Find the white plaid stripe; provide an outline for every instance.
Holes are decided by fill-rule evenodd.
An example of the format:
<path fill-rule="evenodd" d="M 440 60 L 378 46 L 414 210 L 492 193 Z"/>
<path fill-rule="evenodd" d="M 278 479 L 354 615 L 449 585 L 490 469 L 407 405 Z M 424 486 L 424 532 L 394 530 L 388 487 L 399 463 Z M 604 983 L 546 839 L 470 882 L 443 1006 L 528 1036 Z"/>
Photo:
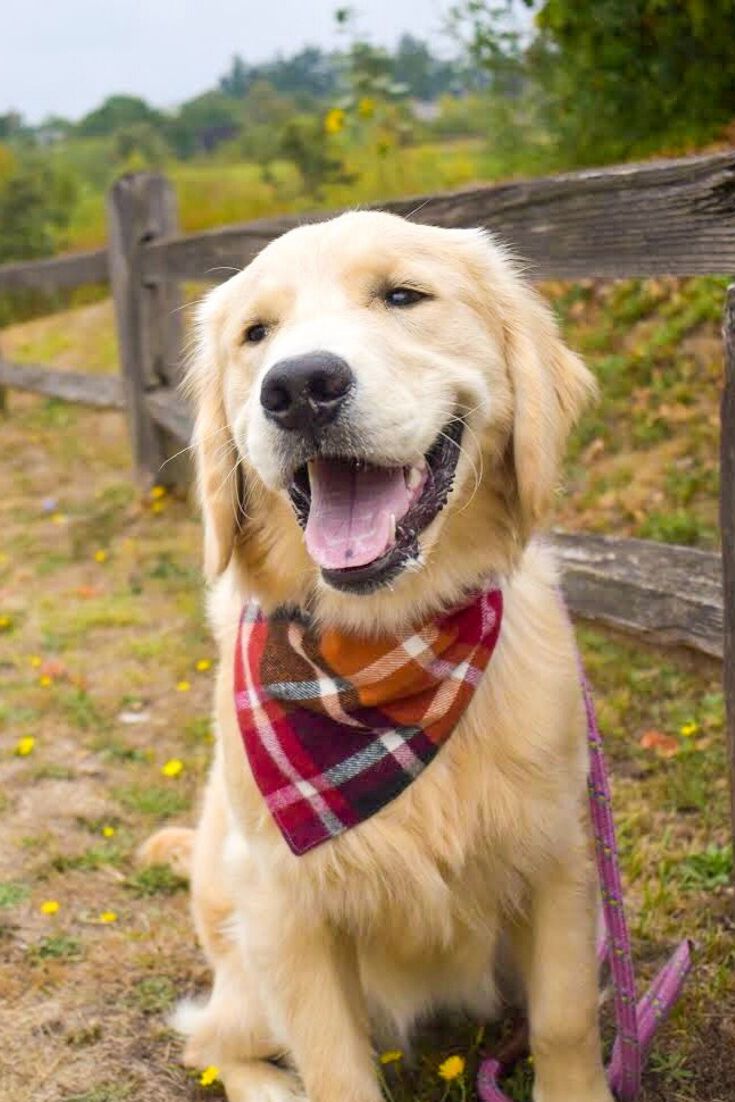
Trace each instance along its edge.
<path fill-rule="evenodd" d="M 432 645 L 437 637 L 438 633 L 434 625 L 428 625 L 425 629 L 400 641 L 394 649 L 382 656 L 370 665 L 350 675 L 350 680 L 357 689 L 383 681 L 408 664 L 414 662 L 423 668 L 428 668 L 433 656 Z"/>
<path fill-rule="evenodd" d="M 284 775 L 288 777 L 294 787 L 298 789 L 301 778 L 282 748 L 268 716 L 261 703 L 261 698 L 253 681 L 249 662 L 244 659 L 243 664 L 248 699 L 254 702 L 251 706 L 252 716 L 259 732 L 261 744 Z M 315 788 L 312 795 L 308 796 L 300 792 L 300 798 L 306 798 L 327 831 L 331 834 L 339 833 L 345 825 L 329 807 Z M 250 633 L 243 629 L 241 642 L 246 653 Z M 276 793 L 271 797 L 267 797 L 268 804 L 272 811 L 278 810 L 274 801 L 280 793 Z"/>
<path fill-rule="evenodd" d="M 369 768 L 392 756 L 404 771 L 413 777 L 417 776 L 425 766 L 408 744 L 408 740 L 416 734 L 416 727 L 396 729 L 381 734 L 362 750 L 327 770 L 310 778 L 308 784 L 317 792 L 333 789 L 351 780 Z M 299 781 L 279 789 L 267 800 L 272 810 L 284 808 L 300 800 L 306 794 L 301 791 Z"/>
<path fill-rule="evenodd" d="M 308 685 L 316 685 L 319 689 L 319 695 L 323 703 L 325 710 L 331 718 L 342 724 L 355 727 L 364 727 L 361 723 L 344 710 L 340 702 L 339 692 L 346 687 L 350 687 L 348 682 L 341 678 L 329 678 L 320 673 L 320 669 L 309 657 L 303 647 L 304 629 L 292 624 L 288 634 L 289 642 L 296 652 L 315 672 L 318 676 Z"/>

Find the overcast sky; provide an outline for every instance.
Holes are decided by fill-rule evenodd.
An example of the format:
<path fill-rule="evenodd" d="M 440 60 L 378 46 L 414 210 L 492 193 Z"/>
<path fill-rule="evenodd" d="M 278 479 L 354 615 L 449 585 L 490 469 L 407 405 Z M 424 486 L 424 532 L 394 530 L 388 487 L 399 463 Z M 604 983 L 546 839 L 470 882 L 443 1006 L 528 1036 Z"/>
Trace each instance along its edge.
<path fill-rule="evenodd" d="M 330 48 L 337 43 L 333 13 L 341 0 L 0 0 L 0 114 L 13 107 L 34 124 L 50 113 L 77 119 L 113 92 L 139 94 L 157 106 L 167 108 L 210 87 L 227 68 L 232 55 L 239 52 L 249 63 L 265 60 L 278 52 L 291 53 L 308 43 Z M 404 30 L 429 39 L 445 54 L 449 43 L 442 35 L 443 19 L 451 0 L 355 0 L 360 28 L 376 43 L 393 44 Z"/>

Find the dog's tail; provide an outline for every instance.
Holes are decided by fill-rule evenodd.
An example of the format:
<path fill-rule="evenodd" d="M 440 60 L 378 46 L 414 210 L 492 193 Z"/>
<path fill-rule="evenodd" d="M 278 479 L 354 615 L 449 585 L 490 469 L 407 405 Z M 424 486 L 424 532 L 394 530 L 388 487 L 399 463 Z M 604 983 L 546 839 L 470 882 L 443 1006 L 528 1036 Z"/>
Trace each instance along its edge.
<path fill-rule="evenodd" d="M 192 855 L 195 832 L 192 828 L 170 827 L 160 830 L 146 840 L 140 847 L 137 855 L 139 863 L 144 867 L 155 865 L 168 865 L 181 877 L 189 879 L 191 874 Z"/>

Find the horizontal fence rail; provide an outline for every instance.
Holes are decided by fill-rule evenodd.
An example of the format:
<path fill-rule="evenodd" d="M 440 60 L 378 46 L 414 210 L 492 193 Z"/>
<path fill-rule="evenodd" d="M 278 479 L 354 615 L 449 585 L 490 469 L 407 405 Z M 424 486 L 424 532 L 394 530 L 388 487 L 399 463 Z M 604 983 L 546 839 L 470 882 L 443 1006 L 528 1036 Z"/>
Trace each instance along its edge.
<path fill-rule="evenodd" d="M 122 383 L 118 376 L 89 374 L 70 371 L 57 371 L 40 364 L 20 364 L 0 359 L 0 388 L 6 387 L 15 388 L 93 407 L 124 409 L 125 405 Z"/>
<path fill-rule="evenodd" d="M 0 292 L 32 289 L 53 292 L 61 288 L 69 288 L 89 284 L 108 283 L 109 277 L 107 249 L 100 249 L 92 251 L 57 256 L 46 259 L 13 263 L 0 266 Z"/>
<path fill-rule="evenodd" d="M 735 271 L 735 153 L 596 170 L 381 203 L 375 207 L 409 217 L 414 221 L 448 227 L 482 227 L 492 231 L 515 251 L 534 279 L 620 278 L 671 275 L 725 274 Z M 337 212 L 305 216 L 285 216 L 183 236 L 161 237 L 143 249 L 142 272 L 147 279 L 223 281 L 248 263 L 267 243 L 295 226 L 327 219 Z"/>
<path fill-rule="evenodd" d="M 718 658 L 723 656 L 723 616 L 724 610 L 721 556 L 713 552 L 644 540 L 555 532 L 549 539 L 563 568 L 563 587 L 569 607 L 579 616 L 638 636 L 652 643 L 684 646 Z"/>

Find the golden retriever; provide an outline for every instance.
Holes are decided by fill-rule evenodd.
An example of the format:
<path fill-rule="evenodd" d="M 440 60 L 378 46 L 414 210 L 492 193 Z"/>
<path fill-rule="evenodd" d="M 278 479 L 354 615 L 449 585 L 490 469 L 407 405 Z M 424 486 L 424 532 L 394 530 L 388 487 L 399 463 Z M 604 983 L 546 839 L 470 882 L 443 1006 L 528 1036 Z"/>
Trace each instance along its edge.
<path fill-rule="evenodd" d="M 380 1102 L 373 1047 L 377 1035 L 402 1043 L 417 1020 L 438 1007 L 465 1008 L 482 1017 L 499 1012 L 498 960 L 511 961 L 529 1017 L 537 1102 L 611 1102 L 600 1054 L 596 955 L 597 887 L 586 807 L 586 733 L 572 631 L 559 600 L 554 558 L 533 536 L 553 501 L 566 434 L 595 388 L 587 369 L 561 342 L 553 317 L 498 244 L 482 231 L 422 226 L 379 212 L 356 212 L 287 233 L 264 249 L 248 267 L 209 294 L 199 311 L 199 346 L 189 378 L 197 410 L 195 437 L 211 621 L 221 658 L 215 698 L 216 750 L 197 831 L 167 829 L 148 841 L 144 858 L 190 866 L 194 921 L 215 977 L 208 1002 L 182 1006 L 177 1022 L 187 1037 L 186 1062 L 219 1067 L 230 1102 Z M 242 601 L 255 595 L 266 615 L 283 604 L 307 610 L 317 623 L 355 634 L 387 633 L 428 621 L 491 576 L 503 589 L 504 617 L 496 652 L 459 724 L 430 767 L 378 814 L 301 857 L 293 856 L 271 818 L 247 765 L 233 703 L 233 652 Z M 451 465 L 443 499 L 403 520 L 380 515 L 351 551 L 301 527 L 309 508 L 312 461 L 402 469 L 414 497 L 427 463 Z M 305 375 L 317 395 L 292 399 L 290 378 Z"/>

